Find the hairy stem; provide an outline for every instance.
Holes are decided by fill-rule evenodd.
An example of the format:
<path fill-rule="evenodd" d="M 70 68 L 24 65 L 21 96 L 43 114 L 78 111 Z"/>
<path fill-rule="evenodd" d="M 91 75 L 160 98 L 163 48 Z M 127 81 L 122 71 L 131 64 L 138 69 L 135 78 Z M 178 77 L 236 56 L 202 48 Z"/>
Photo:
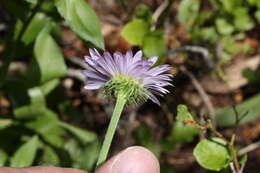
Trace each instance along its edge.
<path fill-rule="evenodd" d="M 112 140 L 115 133 L 116 128 L 122 112 L 127 100 L 125 99 L 124 95 L 120 95 L 120 93 L 118 97 L 117 96 L 117 101 L 115 106 L 114 111 L 109 124 L 108 130 L 107 130 L 105 138 L 103 143 L 102 146 L 101 150 L 99 154 L 98 160 L 96 166 L 97 167 L 101 166 L 105 161 L 107 157 Z"/>

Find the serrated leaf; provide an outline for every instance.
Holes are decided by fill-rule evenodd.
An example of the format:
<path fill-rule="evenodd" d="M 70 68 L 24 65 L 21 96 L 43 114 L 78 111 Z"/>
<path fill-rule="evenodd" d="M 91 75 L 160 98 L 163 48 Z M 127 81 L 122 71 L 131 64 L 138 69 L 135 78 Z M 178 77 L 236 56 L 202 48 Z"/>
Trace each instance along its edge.
<path fill-rule="evenodd" d="M 121 32 L 121 34 L 125 40 L 129 42 L 129 43 L 133 45 L 138 45 L 142 47 L 145 36 L 149 31 L 149 23 L 141 19 L 134 19 L 126 25 L 124 27 Z"/>
<path fill-rule="evenodd" d="M 159 30 L 157 30 L 149 33 L 144 37 L 143 46 L 144 53 L 147 57 L 156 56 L 162 57 L 165 54 L 166 50 L 166 45 L 163 36 L 163 31 Z"/>
<path fill-rule="evenodd" d="M 185 121 L 194 120 L 191 114 L 188 110 L 187 106 L 182 104 L 178 105 L 177 109 L 177 113 L 176 120 L 179 121 Z"/>
<path fill-rule="evenodd" d="M 64 122 L 60 122 L 59 125 L 64 128 L 70 132 L 74 135 L 84 143 L 88 143 L 93 141 L 97 138 L 96 134 L 87 130 L 86 130 L 76 127 L 73 126 Z"/>
<path fill-rule="evenodd" d="M 75 32 L 86 41 L 87 41 L 93 44 L 97 47 L 101 49 L 104 49 L 104 42 L 103 37 L 101 33 L 101 28 L 98 17 L 97 16 L 95 12 L 89 5 L 85 0 L 56 0 L 56 6 L 60 14 L 66 21 L 74 32 Z"/>
<path fill-rule="evenodd" d="M 35 158 L 37 149 L 38 149 L 39 140 L 37 136 L 34 136 L 28 141 L 24 144 L 15 152 L 10 161 L 10 166 L 13 167 L 26 167 L 31 166 Z"/>
<path fill-rule="evenodd" d="M 260 116 L 260 109 L 259 105 L 260 101 L 260 94 L 257 95 L 252 97 L 246 100 L 240 104 L 236 106 L 236 108 L 239 114 L 239 118 L 248 111 L 248 114 L 239 122 L 241 123 L 245 123 L 253 120 Z M 225 108 L 217 109 L 216 112 L 216 121 L 218 125 L 219 126 L 226 127 L 235 125 L 236 119 L 235 121 L 235 116 L 233 108 L 229 107 Z"/>
<path fill-rule="evenodd" d="M 219 171 L 227 166 L 228 166 L 229 162 L 231 157 L 230 157 L 228 149 L 227 149 L 225 141 L 219 138 L 212 138 L 210 139 L 204 139 L 199 142 L 196 146 L 193 152 L 194 155 L 198 163 L 203 167 L 210 170 Z"/>
<path fill-rule="evenodd" d="M 41 83 L 43 83 L 53 79 L 65 76 L 67 73 L 66 64 L 65 66 L 64 58 L 60 49 L 52 37 L 49 33 L 49 31 L 48 27 L 44 28 L 37 37 L 34 49 L 35 58 L 31 66 L 32 67 L 29 72 L 29 74 L 33 74 L 32 79 L 38 80 Z"/>

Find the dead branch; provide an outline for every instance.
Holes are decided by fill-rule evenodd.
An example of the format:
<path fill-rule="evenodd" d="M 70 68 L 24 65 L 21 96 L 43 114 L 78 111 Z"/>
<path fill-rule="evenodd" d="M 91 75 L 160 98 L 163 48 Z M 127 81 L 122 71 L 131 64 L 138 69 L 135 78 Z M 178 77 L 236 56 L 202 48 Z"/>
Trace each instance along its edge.
<path fill-rule="evenodd" d="M 213 105 L 209 97 L 194 75 L 183 66 L 182 67 L 181 65 L 180 70 L 190 78 L 192 83 L 198 92 L 202 99 L 209 113 L 209 115 L 212 121 L 212 124 L 215 125 L 215 110 Z"/>
<path fill-rule="evenodd" d="M 249 145 L 245 147 L 240 150 L 239 149 L 238 155 L 240 156 L 252 151 L 257 149 L 260 148 L 260 141 L 257 141 L 257 142 L 250 144 Z"/>

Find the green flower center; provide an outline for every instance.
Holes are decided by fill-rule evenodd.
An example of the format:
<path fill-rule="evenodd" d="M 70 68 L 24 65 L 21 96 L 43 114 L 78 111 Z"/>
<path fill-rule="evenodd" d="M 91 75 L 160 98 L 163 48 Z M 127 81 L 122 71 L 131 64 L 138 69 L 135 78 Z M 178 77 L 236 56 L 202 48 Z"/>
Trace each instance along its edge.
<path fill-rule="evenodd" d="M 126 75 L 116 74 L 118 75 L 116 75 L 104 85 L 105 94 L 109 97 L 116 97 L 116 99 L 119 95 L 125 97 L 125 98 L 127 101 L 127 103 L 136 103 L 143 102 L 147 100 L 150 94 L 148 90 L 144 88 L 140 82 L 134 78 Z"/>

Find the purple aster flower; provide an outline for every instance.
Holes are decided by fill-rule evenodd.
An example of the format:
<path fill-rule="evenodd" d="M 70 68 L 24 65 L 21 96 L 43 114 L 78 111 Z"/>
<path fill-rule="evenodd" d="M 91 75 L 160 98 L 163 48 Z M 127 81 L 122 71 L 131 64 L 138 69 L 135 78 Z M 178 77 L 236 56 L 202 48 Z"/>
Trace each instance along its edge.
<path fill-rule="evenodd" d="M 142 59 L 142 51 L 138 51 L 134 56 L 132 51 L 128 51 L 124 56 L 121 52 L 116 52 L 112 55 L 108 52 L 104 52 L 103 56 L 95 49 L 89 49 L 90 56 L 85 56 L 85 62 L 90 66 L 91 70 L 84 70 L 84 74 L 88 77 L 87 83 L 84 88 L 88 90 L 97 89 L 104 87 L 106 95 L 111 95 L 117 97 L 118 94 L 125 95 L 129 101 L 137 103 L 141 100 L 151 99 L 156 104 L 161 105 L 155 95 L 162 96 L 170 91 L 164 88 L 166 86 L 171 84 L 170 82 L 172 78 L 172 74 L 166 74 L 164 73 L 172 68 L 168 65 L 161 65 L 154 67 L 152 67 L 156 62 L 158 58 L 156 55 L 148 59 Z"/>

